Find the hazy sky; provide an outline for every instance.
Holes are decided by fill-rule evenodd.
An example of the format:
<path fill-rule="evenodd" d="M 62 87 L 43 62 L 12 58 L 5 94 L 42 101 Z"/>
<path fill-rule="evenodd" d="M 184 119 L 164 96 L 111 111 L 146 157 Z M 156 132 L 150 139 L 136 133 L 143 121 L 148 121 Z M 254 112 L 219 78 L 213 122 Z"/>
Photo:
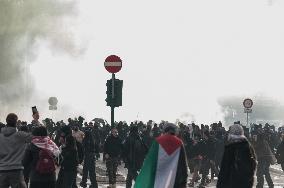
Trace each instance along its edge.
<path fill-rule="evenodd" d="M 111 1 L 107 0 L 101 1 L 86 0 L 79 1 L 77 19 L 61 27 L 64 30 L 72 32 L 77 43 L 85 48 L 85 52 L 76 58 L 51 52 L 44 41 L 38 44 L 38 58 L 30 67 L 40 98 L 51 96 L 57 96 L 59 100 L 59 110 L 54 116 L 61 114 L 68 116 L 83 115 L 89 120 L 95 117 L 104 117 L 110 121 L 110 108 L 106 106 L 106 80 L 112 77 L 104 68 L 103 64 L 106 57 L 112 54 L 120 56 L 123 61 L 123 68 L 115 77 L 124 80 L 123 97 L 123 106 L 116 109 L 116 120 L 159 120 L 193 119 L 199 122 L 209 123 L 223 118 L 216 100 L 224 96 L 238 95 L 251 96 L 261 92 L 284 102 L 284 91 L 282 83 L 284 79 L 283 69 L 284 55 L 284 1 L 274 0 L 272 6 L 269 0 L 182 0 L 178 1 L 162 0 L 149 0 L 137 1 L 129 0 Z M 48 108 L 47 102 L 42 108 Z"/>

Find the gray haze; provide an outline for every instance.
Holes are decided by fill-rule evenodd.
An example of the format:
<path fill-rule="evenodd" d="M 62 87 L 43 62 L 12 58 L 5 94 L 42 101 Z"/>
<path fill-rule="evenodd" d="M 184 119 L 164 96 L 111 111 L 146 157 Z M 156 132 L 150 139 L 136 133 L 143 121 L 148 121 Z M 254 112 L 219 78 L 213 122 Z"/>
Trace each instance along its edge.
<path fill-rule="evenodd" d="M 249 114 L 249 123 L 265 123 L 267 122 L 273 124 L 277 126 L 282 125 L 284 121 L 284 107 L 280 102 L 275 99 L 268 97 L 264 95 L 256 95 L 251 98 L 254 102 L 254 104 L 252 108 L 253 112 L 253 113 Z M 242 104 L 242 103 L 245 98 L 245 96 L 236 96 L 234 97 L 233 96 L 229 97 L 219 98 L 218 102 L 221 107 L 221 110 L 224 115 L 224 120 L 226 125 L 230 125 L 235 121 L 241 121 L 243 125 L 246 125 L 247 117 L 245 112 L 244 114 L 244 108 Z"/>
<path fill-rule="evenodd" d="M 72 40 L 72 36 L 68 35 L 67 31 L 64 27 L 64 20 L 75 15 L 74 1 L 39 0 L 1 0 L 0 3 L 0 82 L 0 103 L 2 110 L 0 111 L 14 110 L 20 107 L 20 105 L 27 103 L 33 95 L 35 90 L 33 78 L 29 71 L 30 64 L 34 61 L 37 56 L 37 48 L 42 41 L 45 41 L 50 49 L 52 49 L 55 54 L 57 53 L 66 52 L 72 56 L 76 56 L 77 52 Z"/>
<path fill-rule="evenodd" d="M 115 110 L 115 120 L 132 121 L 136 119 L 146 121 L 150 119 L 156 121 L 165 120 L 174 121 L 178 119 L 189 122 L 210 123 L 227 117 L 226 105 L 217 100 L 236 95 L 240 111 L 240 117 L 245 117 L 241 110 L 243 98 L 253 97 L 262 92 L 271 99 L 277 100 L 277 104 L 284 103 L 284 90 L 280 81 L 284 80 L 283 67 L 284 57 L 283 53 L 284 35 L 283 19 L 284 15 L 284 1 L 276 0 L 271 1 L 265 0 L 240 0 L 236 1 L 218 0 L 182 0 L 178 1 L 160 0 L 145 0 L 141 1 L 125 0 L 92 1 L 78 0 L 36 0 L 15 1 L 1 1 L 1 42 L 1 75 L 7 74 L 1 80 L 1 100 L 17 113 L 28 112 L 28 116 L 19 116 L 26 119 L 30 117 L 30 105 L 37 105 L 45 118 L 49 113 L 47 101 L 49 96 L 56 96 L 59 100 L 58 111 L 53 113 L 60 119 L 82 115 L 88 120 L 99 116 L 110 120 L 110 108 L 106 106 L 105 100 L 106 82 L 111 76 L 104 68 L 103 64 L 106 57 L 112 54 L 120 56 L 123 61 L 123 68 L 115 77 L 124 80 L 123 97 L 123 106 Z M 76 50 L 76 43 L 83 38 L 88 42 L 88 47 L 80 58 L 75 58 L 82 50 Z M 259 109 L 271 114 L 274 110 Z M 256 102 L 254 108 L 254 112 L 258 111 Z M 268 119 L 277 119 L 266 114 Z M 4 109 L 5 115 L 10 110 Z M 7 87 L 8 83 L 12 83 L 11 87 Z M 73 23 L 77 19 L 78 25 Z M 13 102 L 15 107 L 11 107 Z"/>

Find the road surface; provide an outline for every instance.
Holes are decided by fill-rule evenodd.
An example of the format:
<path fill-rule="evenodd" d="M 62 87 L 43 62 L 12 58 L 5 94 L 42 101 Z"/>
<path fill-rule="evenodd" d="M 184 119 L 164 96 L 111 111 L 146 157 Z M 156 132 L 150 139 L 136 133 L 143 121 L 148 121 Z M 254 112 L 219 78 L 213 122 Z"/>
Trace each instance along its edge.
<path fill-rule="evenodd" d="M 270 171 L 275 187 L 273 188 L 283 188 L 284 186 L 284 174 L 281 170 L 280 166 L 279 165 L 275 165 L 273 166 L 272 166 Z M 97 172 L 97 178 L 99 186 L 99 188 L 106 188 L 108 185 L 107 178 L 105 172 L 105 164 L 100 160 L 96 162 Z M 117 188 L 125 188 L 125 184 L 124 181 L 126 177 L 127 173 L 127 170 L 121 165 L 119 168 L 118 173 L 121 175 L 119 179 L 123 182 L 117 184 Z M 217 187 L 216 186 L 217 179 L 216 179 L 206 187 L 211 188 Z M 80 176 L 82 175 L 78 174 L 77 182 L 78 184 L 78 188 L 82 177 Z M 268 188 L 266 181 L 265 182 L 264 188 Z M 198 182 L 195 187 L 198 187 L 198 183 L 199 184 Z M 89 180 L 87 184 L 90 185 L 90 184 Z M 256 182 L 256 176 L 255 178 L 255 184 Z M 190 180 L 191 176 L 191 174 L 189 178 Z M 80 169 L 82 168 L 81 166 Z"/>

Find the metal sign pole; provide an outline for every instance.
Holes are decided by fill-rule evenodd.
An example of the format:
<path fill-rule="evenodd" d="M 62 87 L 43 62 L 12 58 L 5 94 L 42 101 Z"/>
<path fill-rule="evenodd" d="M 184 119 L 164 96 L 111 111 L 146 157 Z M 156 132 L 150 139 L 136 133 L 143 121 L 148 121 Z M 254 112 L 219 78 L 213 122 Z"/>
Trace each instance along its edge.
<path fill-rule="evenodd" d="M 111 126 L 114 126 L 114 89 L 115 79 L 115 75 L 116 74 L 112 73 L 112 96 L 111 111 Z"/>
<path fill-rule="evenodd" d="M 249 127 L 248 116 L 249 113 L 247 111 L 247 127 Z"/>

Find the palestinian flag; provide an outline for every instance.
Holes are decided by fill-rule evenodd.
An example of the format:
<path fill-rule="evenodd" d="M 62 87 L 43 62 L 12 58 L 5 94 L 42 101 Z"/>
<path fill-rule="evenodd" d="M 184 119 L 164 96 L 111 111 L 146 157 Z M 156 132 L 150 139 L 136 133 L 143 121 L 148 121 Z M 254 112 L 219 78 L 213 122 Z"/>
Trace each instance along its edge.
<path fill-rule="evenodd" d="M 175 136 L 171 135 L 165 135 L 157 138 L 153 143 L 145 160 L 142 168 L 136 180 L 134 188 L 174 188 L 178 187 L 178 188 L 186 186 L 187 178 L 187 165 L 185 157 L 185 153 L 182 141 Z"/>

